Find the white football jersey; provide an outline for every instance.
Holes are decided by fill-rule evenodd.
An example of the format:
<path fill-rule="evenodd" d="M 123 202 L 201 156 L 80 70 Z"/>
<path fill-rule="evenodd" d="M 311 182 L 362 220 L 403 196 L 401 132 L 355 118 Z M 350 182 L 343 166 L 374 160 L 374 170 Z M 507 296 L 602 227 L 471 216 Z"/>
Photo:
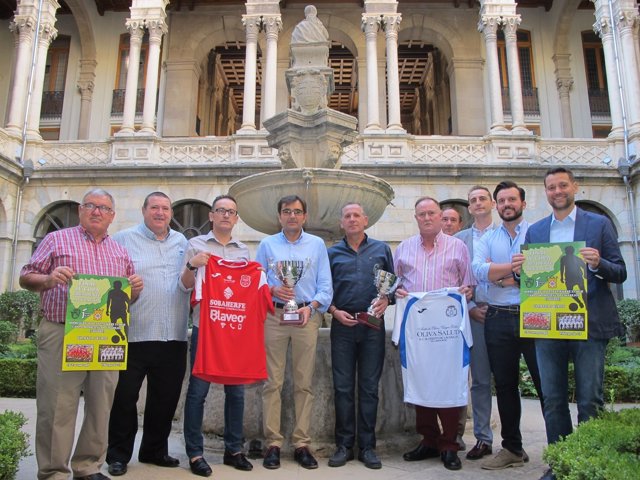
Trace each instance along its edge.
<path fill-rule="evenodd" d="M 411 293 L 397 302 L 394 328 L 391 340 L 399 347 L 404 389 L 404 401 L 416 405 L 437 408 L 457 407 L 467 405 L 468 375 L 470 356 L 470 348 L 473 344 L 465 295 L 458 292 L 458 288 L 446 288 L 428 292 Z"/>

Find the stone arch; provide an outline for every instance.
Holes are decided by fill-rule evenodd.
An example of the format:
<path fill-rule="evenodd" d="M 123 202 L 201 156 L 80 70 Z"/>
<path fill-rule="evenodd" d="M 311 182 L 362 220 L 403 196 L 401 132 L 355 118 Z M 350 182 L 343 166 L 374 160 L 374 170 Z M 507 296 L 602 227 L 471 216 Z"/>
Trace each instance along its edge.
<path fill-rule="evenodd" d="M 35 226 L 33 231 L 33 235 L 35 242 L 33 246 L 34 251 L 46 234 L 65 228 L 76 226 L 79 224 L 79 220 L 78 209 L 79 203 L 74 201 L 65 200 L 53 202 L 44 207 L 36 216 Z"/>
<path fill-rule="evenodd" d="M 72 13 L 79 33 L 83 60 L 96 60 L 96 48 L 95 35 L 93 29 L 93 23 L 85 2 L 81 0 L 65 0 Z"/>
<path fill-rule="evenodd" d="M 575 13 L 582 0 L 566 0 L 566 2 L 563 6 L 561 14 L 559 15 L 556 27 L 556 34 L 554 42 L 554 54 L 569 54 L 572 39 L 570 37 L 570 32 L 574 19 Z"/>
<path fill-rule="evenodd" d="M 9 229 L 9 223 L 7 217 L 4 200 L 0 199 L 0 238 L 8 238 L 9 234 L 8 227 Z"/>
<path fill-rule="evenodd" d="M 456 198 L 448 199 L 440 202 L 441 209 L 444 210 L 449 208 L 453 208 L 460 214 L 461 220 L 462 229 L 466 228 L 473 223 L 473 217 L 469 214 L 468 207 L 468 202 L 466 199 Z"/>
<path fill-rule="evenodd" d="M 616 215 L 607 207 L 597 202 L 590 200 L 577 200 L 576 203 L 579 207 L 587 211 L 594 213 L 600 214 L 605 216 L 611 221 L 614 228 L 616 234 L 620 231 L 621 225 Z"/>
<path fill-rule="evenodd" d="M 172 206 L 174 214 L 171 223 L 171 228 L 182 233 L 189 239 L 195 236 L 205 234 L 209 232 L 211 228 L 209 220 L 210 205 L 200 200 L 194 199 L 185 199 L 174 202 Z"/>

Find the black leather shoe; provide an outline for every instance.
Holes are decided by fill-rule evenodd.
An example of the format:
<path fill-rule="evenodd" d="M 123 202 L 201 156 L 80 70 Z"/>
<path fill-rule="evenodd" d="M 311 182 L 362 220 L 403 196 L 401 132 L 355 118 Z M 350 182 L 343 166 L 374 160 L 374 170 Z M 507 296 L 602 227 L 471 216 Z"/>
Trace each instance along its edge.
<path fill-rule="evenodd" d="M 383 466 L 381 462 L 373 449 L 369 448 L 361 450 L 358 456 L 358 460 L 363 463 L 364 463 L 365 467 L 372 469 L 379 469 Z"/>
<path fill-rule="evenodd" d="M 276 469 L 280 468 L 280 448 L 276 446 L 270 446 L 265 454 L 263 462 L 263 466 L 268 469 Z"/>
<path fill-rule="evenodd" d="M 424 460 L 430 458 L 436 458 L 440 456 L 440 455 L 437 449 L 425 446 L 422 442 L 416 448 L 410 451 L 403 454 L 403 459 L 406 461 L 417 461 Z"/>
<path fill-rule="evenodd" d="M 310 452 L 307 447 L 300 447 L 295 449 L 294 454 L 294 458 L 298 463 L 301 467 L 308 469 L 314 469 L 318 468 L 318 464 L 316 460 Z"/>
<path fill-rule="evenodd" d="M 245 455 L 241 452 L 235 454 L 225 451 L 223 458 L 223 462 L 225 465 L 232 466 L 236 469 L 244 471 L 250 471 L 253 469 L 253 465 L 246 459 Z"/>
<path fill-rule="evenodd" d="M 445 468 L 449 470 L 460 470 L 462 466 L 459 458 L 456 451 L 447 450 L 441 453 L 441 459 L 443 463 Z"/>
<path fill-rule="evenodd" d="M 110 478 L 103 474 L 99 472 L 97 473 L 91 474 L 86 476 L 76 477 L 74 477 L 74 480 L 110 480 Z"/>
<path fill-rule="evenodd" d="M 470 460 L 476 460 L 480 459 L 486 455 L 492 455 L 492 446 L 482 441 L 477 441 L 476 445 L 466 454 L 466 458 Z"/>
<path fill-rule="evenodd" d="M 111 463 L 110 463 L 108 467 L 108 473 L 111 475 L 115 476 L 119 476 L 124 475 L 127 471 L 127 464 L 123 462 L 115 461 Z"/>
<path fill-rule="evenodd" d="M 347 447 L 340 445 L 329 459 L 328 464 L 331 467 L 340 467 L 345 465 L 349 461 L 354 459 L 354 453 L 352 448 Z"/>
<path fill-rule="evenodd" d="M 212 469 L 203 457 L 201 457 L 189 462 L 190 469 L 193 474 L 204 477 L 209 477 L 212 473 Z"/>
<path fill-rule="evenodd" d="M 144 463 L 153 464 L 157 466 L 163 467 L 174 468 L 179 466 L 179 459 L 175 458 L 168 455 L 164 455 L 159 457 L 151 458 L 139 457 L 140 463 Z"/>

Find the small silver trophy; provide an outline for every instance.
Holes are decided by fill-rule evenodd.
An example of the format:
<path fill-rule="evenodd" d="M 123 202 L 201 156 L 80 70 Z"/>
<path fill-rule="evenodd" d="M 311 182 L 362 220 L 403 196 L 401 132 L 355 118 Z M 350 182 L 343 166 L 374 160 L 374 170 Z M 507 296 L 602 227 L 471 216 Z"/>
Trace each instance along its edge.
<path fill-rule="evenodd" d="M 292 288 L 301 280 L 310 267 L 311 259 L 306 259 L 305 261 L 297 260 L 287 260 L 275 261 L 269 258 L 269 268 L 282 283 L 285 286 Z M 298 306 L 294 299 L 290 299 L 285 304 L 281 318 L 280 325 L 299 325 L 303 323 L 303 317 L 297 312 Z"/>
<path fill-rule="evenodd" d="M 375 316 L 374 311 L 373 304 L 378 300 L 393 293 L 399 285 L 399 280 L 398 276 L 394 274 L 381 269 L 378 265 L 374 265 L 374 284 L 379 292 L 376 297 L 372 302 L 365 315 L 357 315 L 356 317 L 358 321 L 372 328 L 379 330 L 381 329 L 383 323 L 382 319 Z"/>

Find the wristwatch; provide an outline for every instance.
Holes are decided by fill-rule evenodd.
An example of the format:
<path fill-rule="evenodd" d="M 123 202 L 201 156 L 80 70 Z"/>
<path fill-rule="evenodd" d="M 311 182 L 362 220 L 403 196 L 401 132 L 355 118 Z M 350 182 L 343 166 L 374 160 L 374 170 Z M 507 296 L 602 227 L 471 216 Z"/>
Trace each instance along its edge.
<path fill-rule="evenodd" d="M 310 317 L 313 316 L 316 311 L 316 307 L 315 309 L 311 303 L 306 306 L 309 307 L 310 311 Z"/>
<path fill-rule="evenodd" d="M 495 283 L 497 283 L 499 287 L 504 288 L 503 281 L 505 279 L 501 278 Z"/>
<path fill-rule="evenodd" d="M 188 261 L 186 264 L 186 268 L 191 271 L 195 271 L 199 268 L 194 266 Z"/>

